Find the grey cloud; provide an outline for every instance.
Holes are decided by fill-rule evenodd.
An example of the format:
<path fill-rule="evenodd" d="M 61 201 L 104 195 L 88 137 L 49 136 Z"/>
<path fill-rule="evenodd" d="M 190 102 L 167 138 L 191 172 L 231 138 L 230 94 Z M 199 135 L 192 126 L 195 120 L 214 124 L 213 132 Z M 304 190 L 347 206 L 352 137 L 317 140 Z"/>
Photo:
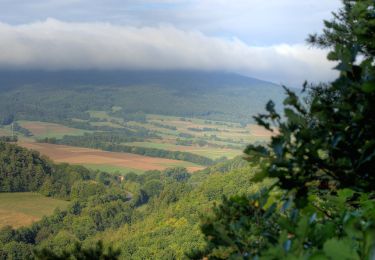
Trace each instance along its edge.
<path fill-rule="evenodd" d="M 292 45 L 284 44 L 261 47 L 253 47 L 236 38 L 226 39 L 206 35 L 198 31 L 190 30 L 181 30 L 171 26 L 145 27 L 120 26 L 107 23 L 69 23 L 51 19 L 45 21 L 22 25 L 12 25 L 0 23 L 0 67 L 17 69 L 21 68 L 48 69 L 56 70 L 63 69 L 154 69 L 158 70 L 173 69 L 221 70 L 237 72 L 272 81 L 292 85 L 300 85 L 304 80 L 317 81 L 323 81 L 330 80 L 335 74 L 330 68 L 334 66 L 325 60 L 326 51 L 311 49 L 303 45 Z"/>
<path fill-rule="evenodd" d="M 16 0 L 0 0 L 0 21 L 15 24 L 28 23 L 52 17 L 60 20 L 76 22 L 109 22 L 115 24 L 138 26 L 153 26 L 163 24 L 169 24 L 185 30 L 198 30 L 206 34 L 213 35 L 235 36 L 246 42 L 259 45 L 280 43 L 285 42 L 289 43 L 302 42 L 308 33 L 320 31 L 322 27 L 322 20 L 331 17 L 330 12 L 336 10 L 340 5 L 340 0 L 321 1 L 311 0 L 237 0 L 233 1 L 227 0 L 30 0 L 26 1 Z"/>

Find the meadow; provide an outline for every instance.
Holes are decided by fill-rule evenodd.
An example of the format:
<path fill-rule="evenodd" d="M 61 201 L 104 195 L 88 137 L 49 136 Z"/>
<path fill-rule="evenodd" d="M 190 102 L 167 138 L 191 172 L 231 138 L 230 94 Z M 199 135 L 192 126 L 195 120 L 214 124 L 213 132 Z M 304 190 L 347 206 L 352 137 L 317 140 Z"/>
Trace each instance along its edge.
<path fill-rule="evenodd" d="M 56 208 L 65 209 L 69 203 L 65 201 L 52 198 L 46 197 L 38 193 L 24 192 L 17 192 L 15 193 L 0 193 L 0 228 L 9 225 L 16 228 L 23 226 L 27 226 L 36 221 L 40 220 L 44 216 L 51 215 Z"/>

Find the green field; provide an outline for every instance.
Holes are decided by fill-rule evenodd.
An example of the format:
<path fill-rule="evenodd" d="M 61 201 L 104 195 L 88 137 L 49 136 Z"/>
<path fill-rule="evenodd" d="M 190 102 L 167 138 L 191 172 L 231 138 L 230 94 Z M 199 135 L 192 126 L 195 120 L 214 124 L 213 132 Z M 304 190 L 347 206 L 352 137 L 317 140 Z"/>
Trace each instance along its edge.
<path fill-rule="evenodd" d="M 50 198 L 37 193 L 23 192 L 25 193 L 0 193 L 0 228 L 9 225 L 13 227 L 17 227 L 26 226 L 40 219 L 44 216 L 52 214 L 56 208 L 65 209 L 69 202 L 61 200 Z"/>

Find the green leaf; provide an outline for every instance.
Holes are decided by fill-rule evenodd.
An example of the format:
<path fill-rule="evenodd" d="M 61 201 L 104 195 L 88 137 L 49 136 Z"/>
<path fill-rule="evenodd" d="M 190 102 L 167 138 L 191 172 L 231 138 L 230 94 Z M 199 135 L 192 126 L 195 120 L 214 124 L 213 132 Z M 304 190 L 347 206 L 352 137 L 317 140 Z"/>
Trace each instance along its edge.
<path fill-rule="evenodd" d="M 341 62 L 340 64 L 333 68 L 340 71 L 350 71 L 352 68 L 353 67 L 349 64 L 345 62 Z"/>
<path fill-rule="evenodd" d="M 296 112 L 291 109 L 287 108 L 285 108 L 284 111 L 285 115 L 290 121 L 291 122 L 297 124 L 301 124 L 303 121 L 302 117 L 296 113 Z"/>
<path fill-rule="evenodd" d="M 319 253 L 315 253 L 308 258 L 308 260 L 329 260 L 329 258 L 322 253 L 320 251 Z"/>
<path fill-rule="evenodd" d="M 373 81 L 368 81 L 370 82 L 366 82 L 363 84 L 361 89 L 366 93 L 370 93 L 375 92 L 375 82 Z"/>
<path fill-rule="evenodd" d="M 275 112 L 275 104 L 271 99 L 266 105 L 266 109 L 267 111 L 273 113 L 271 112 Z"/>
<path fill-rule="evenodd" d="M 251 179 L 251 181 L 256 183 L 261 182 L 267 177 L 268 177 L 268 173 L 266 171 L 262 170 L 261 171 L 257 171 Z"/>
<path fill-rule="evenodd" d="M 332 51 L 328 53 L 330 54 L 327 55 L 327 59 L 330 60 L 334 61 L 338 60 L 338 57 L 336 53 Z"/>
<path fill-rule="evenodd" d="M 350 198 L 354 195 L 354 191 L 350 189 L 342 189 L 337 192 L 338 194 L 338 198 L 339 196 L 340 200 L 345 201 Z"/>
<path fill-rule="evenodd" d="M 360 259 L 357 253 L 355 252 L 353 243 L 348 239 L 343 240 L 333 239 L 332 239 L 327 241 L 324 245 L 323 249 L 325 254 L 332 260 L 353 260 Z"/>

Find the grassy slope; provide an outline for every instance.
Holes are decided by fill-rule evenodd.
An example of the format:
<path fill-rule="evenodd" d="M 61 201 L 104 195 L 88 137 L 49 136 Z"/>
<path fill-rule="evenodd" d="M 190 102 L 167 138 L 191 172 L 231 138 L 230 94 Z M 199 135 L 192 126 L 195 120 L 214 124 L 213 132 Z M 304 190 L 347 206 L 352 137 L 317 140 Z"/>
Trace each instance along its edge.
<path fill-rule="evenodd" d="M 9 225 L 15 227 L 19 227 L 29 225 L 33 222 L 38 220 L 42 218 L 43 216 L 52 214 L 56 208 L 65 209 L 69 203 L 66 201 L 60 200 L 46 197 L 40 194 L 36 193 L 25 192 L 23 193 L 0 193 L 0 228 L 4 226 Z"/>

